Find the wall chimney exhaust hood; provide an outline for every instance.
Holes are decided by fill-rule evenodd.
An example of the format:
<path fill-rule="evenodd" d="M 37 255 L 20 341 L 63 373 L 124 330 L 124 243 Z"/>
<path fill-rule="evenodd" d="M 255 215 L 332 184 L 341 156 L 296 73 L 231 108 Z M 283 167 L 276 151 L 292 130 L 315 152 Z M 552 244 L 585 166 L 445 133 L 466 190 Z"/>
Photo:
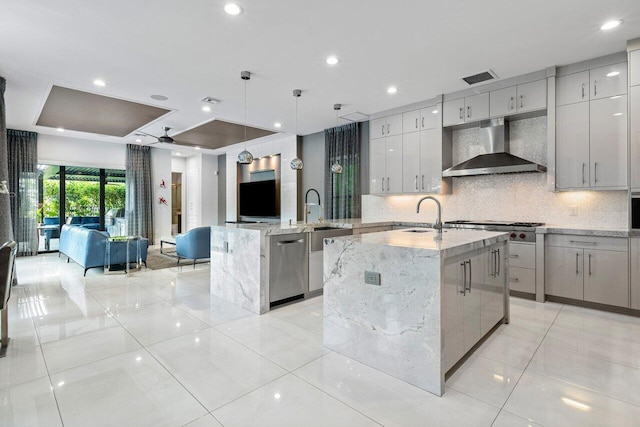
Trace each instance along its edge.
<path fill-rule="evenodd" d="M 546 172 L 547 168 L 544 166 L 527 160 L 509 153 L 509 123 L 502 118 L 480 121 L 480 142 L 484 149 L 486 154 L 481 154 L 466 161 L 443 171 L 443 177 L 454 177 L 497 174 L 531 172 Z"/>

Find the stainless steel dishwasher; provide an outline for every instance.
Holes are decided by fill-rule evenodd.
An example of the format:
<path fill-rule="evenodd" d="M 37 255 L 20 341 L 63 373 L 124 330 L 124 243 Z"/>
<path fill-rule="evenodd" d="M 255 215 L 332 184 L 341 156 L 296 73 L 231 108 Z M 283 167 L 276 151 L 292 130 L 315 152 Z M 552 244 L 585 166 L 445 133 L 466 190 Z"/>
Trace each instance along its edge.
<path fill-rule="evenodd" d="M 295 233 L 297 234 L 275 235 L 269 237 L 269 303 L 283 302 L 304 296 L 308 289 L 308 233 Z"/>
<path fill-rule="evenodd" d="M 344 229 L 325 227 L 315 228 L 310 234 L 309 247 L 309 281 L 308 292 L 313 296 L 316 294 L 320 294 L 323 287 L 323 244 L 324 238 L 352 235 L 353 234 L 351 229 Z"/>

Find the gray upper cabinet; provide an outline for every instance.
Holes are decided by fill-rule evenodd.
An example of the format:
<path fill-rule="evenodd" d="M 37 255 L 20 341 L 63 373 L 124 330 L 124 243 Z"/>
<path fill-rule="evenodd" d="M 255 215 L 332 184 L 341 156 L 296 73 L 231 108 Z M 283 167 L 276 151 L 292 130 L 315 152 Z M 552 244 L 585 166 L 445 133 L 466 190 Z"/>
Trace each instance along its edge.
<path fill-rule="evenodd" d="M 489 93 L 480 94 L 444 102 L 443 107 L 443 126 L 448 126 L 460 124 L 468 122 L 472 122 L 485 119 L 489 117 Z"/>
<path fill-rule="evenodd" d="M 544 109 L 547 107 L 547 91 L 546 80 L 540 80 L 529 83 L 523 84 L 517 86 L 517 101 L 516 106 L 518 114 L 519 113 Z"/>
<path fill-rule="evenodd" d="M 402 114 L 403 126 L 402 125 L 403 133 L 405 134 L 413 132 L 419 132 L 421 129 L 421 121 L 420 110 L 416 110 L 408 112 Z"/>
<path fill-rule="evenodd" d="M 546 79 L 536 81 L 496 90 L 490 92 L 490 117 L 496 117 L 505 116 L 513 114 L 547 109 L 547 90 Z"/>
<path fill-rule="evenodd" d="M 602 188 L 623 187 L 627 186 L 627 96 L 623 95 L 594 100 L 590 102 L 590 157 L 591 165 L 590 188 Z"/>
<path fill-rule="evenodd" d="M 560 106 L 556 110 L 556 185 L 557 189 L 576 189 L 589 187 L 589 172 L 590 168 L 589 157 L 589 102 L 585 102 Z"/>
<path fill-rule="evenodd" d="M 605 98 L 625 94 L 627 93 L 627 63 L 626 62 L 598 68 L 590 70 L 590 99 L 592 100 Z"/>
<path fill-rule="evenodd" d="M 390 116 L 376 119 L 370 121 L 370 139 L 375 139 L 389 136 L 400 135 L 402 134 L 403 117 L 402 113 Z"/>
<path fill-rule="evenodd" d="M 640 85 L 629 88 L 630 89 L 629 101 L 630 105 L 630 148 L 631 187 L 634 189 L 640 189 Z"/>
<path fill-rule="evenodd" d="M 590 92 L 589 87 L 589 71 L 582 71 L 584 72 L 575 73 L 563 76 L 557 78 L 556 83 L 556 105 L 560 106 L 579 102 L 588 101 Z"/>
<path fill-rule="evenodd" d="M 439 114 L 439 110 L 437 105 L 433 105 L 435 106 L 425 108 L 420 110 L 420 130 L 426 130 L 439 128 L 440 126 L 441 115 Z"/>
<path fill-rule="evenodd" d="M 490 112 L 491 116 L 505 116 L 516 112 L 516 103 L 517 91 L 515 86 L 502 89 L 496 90 L 490 92 Z"/>
<path fill-rule="evenodd" d="M 465 123 L 465 102 L 464 98 L 443 102 L 443 126 L 448 126 Z"/>
<path fill-rule="evenodd" d="M 629 66 L 630 75 L 629 76 L 629 86 L 633 86 L 640 85 L 640 50 L 635 50 L 630 53 L 629 56 L 630 61 Z"/>

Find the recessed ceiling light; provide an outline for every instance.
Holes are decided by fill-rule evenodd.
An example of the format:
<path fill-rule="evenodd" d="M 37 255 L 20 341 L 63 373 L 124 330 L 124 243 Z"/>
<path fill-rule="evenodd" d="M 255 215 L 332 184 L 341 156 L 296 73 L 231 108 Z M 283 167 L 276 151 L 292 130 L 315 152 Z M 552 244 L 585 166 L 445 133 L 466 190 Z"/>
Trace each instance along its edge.
<path fill-rule="evenodd" d="M 181 156 L 181 153 L 180 152 L 176 152 L 176 156 Z M 179 324 L 178 324 L 175 326 L 179 326 Z"/>
<path fill-rule="evenodd" d="M 326 63 L 330 65 L 335 65 L 339 63 L 339 59 L 335 56 L 330 56 L 326 59 Z"/>
<path fill-rule="evenodd" d="M 277 128 L 281 128 L 282 124 L 280 122 L 276 122 L 275 124 L 274 122 L 274 127 Z"/>
<path fill-rule="evenodd" d="M 169 98 L 163 95 L 155 94 L 150 96 L 152 99 L 160 101 L 165 101 Z"/>
<path fill-rule="evenodd" d="M 202 107 L 202 111 L 209 112 L 211 111 L 211 108 L 208 106 L 206 105 Z"/>
<path fill-rule="evenodd" d="M 141 143 L 142 141 L 143 140 L 139 138 L 134 141 L 137 143 Z"/>
<path fill-rule="evenodd" d="M 603 24 L 600 28 L 602 30 L 609 30 L 618 27 L 622 22 L 622 20 L 612 20 Z"/>
<path fill-rule="evenodd" d="M 611 72 L 607 74 L 606 73 L 606 77 L 614 77 L 619 75 L 621 73 L 618 71 L 614 71 L 612 72 Z"/>
<path fill-rule="evenodd" d="M 239 5 L 235 3 L 226 3 L 224 7 L 225 12 L 230 15 L 238 15 L 242 13 L 243 12 L 243 8 Z"/>
<path fill-rule="evenodd" d="M 432 114 L 438 114 L 438 110 L 436 109 L 432 111 Z"/>
<path fill-rule="evenodd" d="M 387 93 L 391 94 L 395 94 L 397 92 L 397 88 L 393 86 L 392 86 L 387 89 Z"/>
<path fill-rule="evenodd" d="M 95 79 L 93 82 L 94 85 L 97 86 L 102 87 L 106 86 L 106 82 L 103 80 L 99 79 Z"/>
<path fill-rule="evenodd" d="M 621 116 L 624 114 L 620 112 L 612 114 L 615 116 Z"/>
<path fill-rule="evenodd" d="M 64 132 L 65 130 L 64 128 L 60 127 L 59 126 L 56 130 L 59 132 Z"/>
<path fill-rule="evenodd" d="M 195 150 L 200 150 L 201 149 L 198 145 L 197 147 L 196 145 Z"/>
<path fill-rule="evenodd" d="M 613 99 L 612 100 L 621 98 L 621 96 L 613 96 L 609 99 Z"/>

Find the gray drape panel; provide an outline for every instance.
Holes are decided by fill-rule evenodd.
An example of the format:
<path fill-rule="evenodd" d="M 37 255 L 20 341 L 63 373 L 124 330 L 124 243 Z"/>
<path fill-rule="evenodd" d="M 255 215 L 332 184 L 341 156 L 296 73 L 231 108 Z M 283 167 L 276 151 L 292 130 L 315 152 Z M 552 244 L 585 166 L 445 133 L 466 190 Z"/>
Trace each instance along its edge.
<path fill-rule="evenodd" d="M 8 155 L 9 163 L 9 189 L 14 195 L 10 198 L 11 212 L 11 220 L 14 239 L 18 243 L 17 256 L 28 256 L 37 255 L 38 246 L 37 225 L 38 178 L 37 157 L 37 133 L 33 132 L 8 129 L 7 134 Z"/>
<path fill-rule="evenodd" d="M 153 225 L 153 193 L 152 172 L 151 151 L 150 147 L 128 144 L 126 155 L 126 204 L 125 212 L 127 224 L 128 235 L 145 237 L 149 240 L 149 244 L 153 244 L 154 240 Z"/>
<path fill-rule="evenodd" d="M 360 158 L 360 147 L 359 128 L 356 122 L 325 130 L 325 199 L 326 203 L 325 212 L 325 217 L 330 219 L 351 218 L 359 218 L 361 214 Z M 331 165 L 337 161 L 343 168 L 343 174 L 335 174 L 330 172 Z"/>
<path fill-rule="evenodd" d="M 6 114 L 4 96 L 6 84 L 6 80 L 0 76 L 0 182 L 6 181 L 9 186 L 8 157 L 8 151 L 6 133 Z M 13 235 L 11 221 L 11 213 L 9 196 L 6 194 L 0 194 L 0 245 L 5 242 L 13 240 Z"/>

